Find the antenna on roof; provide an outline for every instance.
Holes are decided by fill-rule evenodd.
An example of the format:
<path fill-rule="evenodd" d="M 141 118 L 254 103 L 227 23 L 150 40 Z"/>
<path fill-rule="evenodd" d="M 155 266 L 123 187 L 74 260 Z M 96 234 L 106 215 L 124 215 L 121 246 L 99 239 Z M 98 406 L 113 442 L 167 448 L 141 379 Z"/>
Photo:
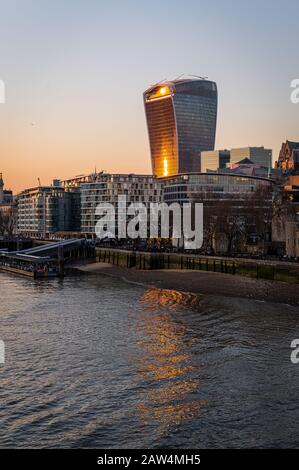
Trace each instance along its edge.
<path fill-rule="evenodd" d="M 198 78 L 202 80 L 206 80 L 208 77 L 206 76 L 202 77 L 204 76 L 200 76 L 192 74 L 187 74 L 183 73 L 183 74 L 176 78 L 175 80 L 179 80 L 181 78 L 185 76 L 188 77 L 194 77 Z"/>
<path fill-rule="evenodd" d="M 189 74 L 191 76 L 202 79 L 203 80 L 205 80 L 209 78 L 206 76 L 201 76 Z"/>
<path fill-rule="evenodd" d="M 175 80 L 178 80 L 185 75 L 184 73 L 175 78 Z"/>

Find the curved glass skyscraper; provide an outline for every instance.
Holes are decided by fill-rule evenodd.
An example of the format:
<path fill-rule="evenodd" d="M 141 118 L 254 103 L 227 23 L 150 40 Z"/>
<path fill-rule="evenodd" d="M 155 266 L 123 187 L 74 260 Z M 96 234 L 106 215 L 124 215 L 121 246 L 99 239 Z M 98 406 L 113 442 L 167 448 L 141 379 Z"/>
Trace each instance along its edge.
<path fill-rule="evenodd" d="M 181 173 L 196 172 L 200 171 L 200 152 L 206 150 L 214 150 L 217 118 L 217 88 L 216 83 L 203 79 L 195 78 L 161 82 L 147 89 L 143 94 L 150 144 L 153 175 L 160 177 L 171 176 Z"/>

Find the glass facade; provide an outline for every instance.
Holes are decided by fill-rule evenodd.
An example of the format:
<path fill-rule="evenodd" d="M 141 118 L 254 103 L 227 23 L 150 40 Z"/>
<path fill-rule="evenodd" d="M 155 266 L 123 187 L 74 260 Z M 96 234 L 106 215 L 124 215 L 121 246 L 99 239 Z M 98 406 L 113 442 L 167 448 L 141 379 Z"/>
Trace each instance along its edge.
<path fill-rule="evenodd" d="M 273 181 L 265 178 L 238 175 L 222 174 L 215 174 L 201 173 L 203 174 L 181 175 L 163 180 L 163 201 L 170 204 L 174 202 L 183 203 L 194 202 L 196 201 L 205 203 L 205 205 L 209 205 L 209 203 L 216 204 L 221 201 L 229 201 L 234 202 L 238 207 L 239 203 L 249 201 L 250 195 L 255 192 L 258 188 L 263 188 L 265 192 L 269 192 L 269 199 L 272 197 Z M 268 205 L 270 200 L 265 200 L 265 204 Z"/>
<path fill-rule="evenodd" d="M 62 187 L 47 186 L 43 186 L 25 190 L 18 195 L 18 233 L 24 235 L 33 236 L 48 235 L 56 232 L 73 231 L 80 231 L 80 212 L 74 215 L 72 211 L 72 206 L 75 212 L 80 202 L 80 192 L 74 193 L 65 191 Z"/>
<path fill-rule="evenodd" d="M 182 79 L 169 82 L 163 82 L 148 89 L 144 94 L 144 100 L 150 144 L 153 174 L 158 177 L 165 177 L 187 172 L 198 172 L 200 168 L 200 152 L 214 149 L 215 141 L 217 114 L 217 85 L 213 82 L 201 79 Z"/>
<path fill-rule="evenodd" d="M 232 164 L 237 163 L 243 159 L 248 158 L 253 162 L 264 166 L 270 170 L 272 167 L 272 149 L 266 149 L 263 147 L 246 147 L 244 148 L 237 148 L 231 149 L 230 154 L 230 163 Z"/>
<path fill-rule="evenodd" d="M 225 150 L 222 150 L 218 151 L 210 151 L 202 152 L 201 155 L 201 172 L 204 173 L 209 171 L 207 170 L 211 170 L 216 171 L 219 169 L 225 169 L 227 165 L 230 161 L 230 151 Z"/>

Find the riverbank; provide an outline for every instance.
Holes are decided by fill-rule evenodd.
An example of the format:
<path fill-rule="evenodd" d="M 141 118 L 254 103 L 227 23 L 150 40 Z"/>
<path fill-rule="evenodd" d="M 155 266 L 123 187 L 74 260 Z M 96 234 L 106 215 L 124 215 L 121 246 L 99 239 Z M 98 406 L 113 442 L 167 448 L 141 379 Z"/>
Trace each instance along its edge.
<path fill-rule="evenodd" d="M 299 286 L 295 284 L 290 284 L 283 282 L 249 278 L 240 276 L 215 272 L 210 272 L 172 269 L 168 270 L 142 270 L 130 269 L 106 263 L 93 263 L 91 264 L 79 265 L 73 266 L 76 270 L 90 274 L 97 275 L 97 274 L 115 277 L 125 281 L 150 287 L 190 292 L 206 295 L 233 297 L 250 299 L 268 302 L 280 303 L 294 305 L 299 305 Z"/>

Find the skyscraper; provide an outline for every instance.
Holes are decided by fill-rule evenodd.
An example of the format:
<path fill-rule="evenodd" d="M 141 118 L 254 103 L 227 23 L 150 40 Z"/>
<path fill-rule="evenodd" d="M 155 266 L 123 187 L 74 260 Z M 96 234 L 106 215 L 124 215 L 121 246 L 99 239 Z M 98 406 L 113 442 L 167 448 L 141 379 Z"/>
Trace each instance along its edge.
<path fill-rule="evenodd" d="M 171 81 L 163 81 L 147 89 L 143 95 L 149 136 L 153 175 L 160 177 L 171 176 L 180 173 L 200 171 L 200 151 L 214 149 L 215 141 L 217 114 L 217 88 L 216 83 L 201 78 L 182 78 Z"/>

